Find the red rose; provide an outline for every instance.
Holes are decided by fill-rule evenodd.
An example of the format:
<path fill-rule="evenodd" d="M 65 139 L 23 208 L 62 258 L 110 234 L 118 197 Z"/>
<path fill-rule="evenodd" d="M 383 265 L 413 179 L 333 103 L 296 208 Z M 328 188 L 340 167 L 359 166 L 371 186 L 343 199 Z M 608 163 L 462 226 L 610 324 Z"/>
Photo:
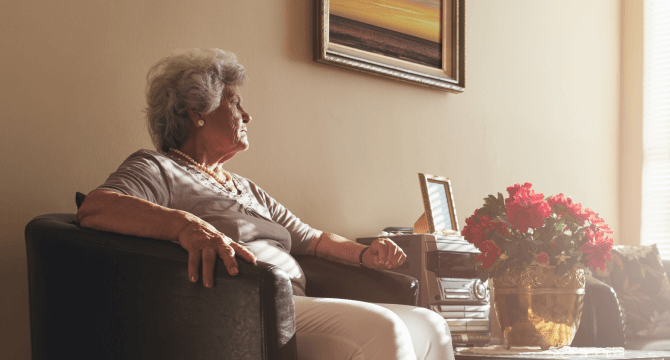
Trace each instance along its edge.
<path fill-rule="evenodd" d="M 507 223 L 503 222 L 493 222 L 493 227 L 497 233 L 501 235 L 504 238 L 510 234 L 510 230 Z"/>
<path fill-rule="evenodd" d="M 599 230 L 604 231 L 606 233 L 613 234 L 613 230 L 611 228 L 608 224 L 603 224 L 599 226 Z"/>
<path fill-rule="evenodd" d="M 482 261 L 482 268 L 488 268 L 492 266 L 495 261 L 501 254 L 501 249 L 495 245 L 492 241 L 486 240 L 480 245 L 479 249 L 482 253 L 475 259 Z"/>
<path fill-rule="evenodd" d="M 462 229 L 462 234 L 467 241 L 471 243 L 477 247 L 485 240 L 485 236 L 484 229 L 478 224 L 473 225 L 467 225 Z"/>
<path fill-rule="evenodd" d="M 593 213 L 589 208 L 582 208 L 582 205 L 579 203 L 575 203 L 570 209 L 570 211 L 571 215 L 578 221 L 576 221 L 578 225 L 583 226 L 585 221 L 591 218 Z"/>
<path fill-rule="evenodd" d="M 549 264 L 549 257 L 547 253 L 544 252 L 539 254 L 536 257 L 536 262 L 542 266 L 545 266 Z"/>
<path fill-rule="evenodd" d="M 606 237 L 601 237 L 599 241 L 595 242 L 588 241 L 582 245 L 580 250 L 585 254 L 588 261 L 587 266 L 593 269 L 599 268 L 602 271 L 606 270 L 606 262 L 612 259 L 611 250 L 612 250 L 613 242 L 612 238 Z"/>
<path fill-rule="evenodd" d="M 554 210 L 558 216 L 562 216 L 567 213 L 571 215 L 576 221 L 578 225 L 582 226 L 586 220 L 587 220 L 592 216 L 592 212 L 588 208 L 584 209 L 580 203 L 574 203 L 570 197 L 565 197 L 562 193 L 548 199 L 548 202 Z"/>
<path fill-rule="evenodd" d="M 507 187 L 508 194 L 510 195 L 510 198 L 515 196 L 517 192 L 519 192 L 522 188 L 523 187 L 519 184 L 515 184 L 514 186 Z M 530 183 L 527 182 L 523 185 L 526 186 L 529 188 L 532 186 Z"/>
<path fill-rule="evenodd" d="M 481 219 L 477 217 L 478 210 L 476 210 L 474 214 L 470 217 L 466 219 L 466 224 L 463 229 L 462 234 L 467 241 L 473 244 L 477 247 L 486 239 L 485 229 L 481 224 Z M 480 218 L 487 218 L 489 217 L 483 216 Z"/>
<path fill-rule="evenodd" d="M 593 227 L 594 225 L 599 230 L 607 233 L 612 234 L 613 232 L 611 228 L 603 219 L 599 217 L 599 215 L 591 211 L 589 215 L 590 215 L 588 219 L 591 223 Z"/>
<path fill-rule="evenodd" d="M 570 197 L 566 197 L 562 194 L 561 194 L 548 198 L 548 202 L 554 211 L 558 216 L 562 216 L 566 213 L 569 213 L 576 221 L 579 226 L 583 226 L 587 220 L 592 224 L 597 226 L 611 233 L 611 230 L 607 224 L 605 224 L 604 220 L 598 216 L 599 215 L 588 208 L 583 208 L 580 203 L 573 202 Z"/>
<path fill-rule="evenodd" d="M 586 258 L 588 261 L 587 266 L 593 268 L 593 269 L 598 268 L 602 271 L 606 269 L 606 262 L 612 259 L 611 252 L 613 244 L 613 239 L 605 235 L 612 232 L 607 225 L 602 222 L 603 229 L 599 229 L 597 226 L 593 225 L 585 231 L 585 233 L 587 240 L 582 246 L 580 250 L 584 253 Z"/>
<path fill-rule="evenodd" d="M 585 230 L 585 234 L 589 242 L 594 244 L 599 243 L 605 241 L 609 241 L 612 239 L 606 236 L 607 233 L 612 233 L 611 229 L 609 229 L 609 226 L 605 225 L 604 228 L 598 228 L 594 226 L 589 227 Z"/>
<path fill-rule="evenodd" d="M 551 207 L 558 216 L 561 216 L 568 211 L 573 200 L 569 197 L 566 198 L 562 193 L 557 195 L 553 196 L 548 199 L 548 202 Z"/>
<path fill-rule="evenodd" d="M 513 187 L 508 187 L 509 198 L 505 199 L 505 204 L 507 211 L 508 220 L 514 230 L 516 229 L 523 233 L 527 232 L 529 228 L 536 228 L 541 227 L 544 223 L 544 218 L 551 217 L 551 209 L 548 202 L 544 198 L 544 194 L 535 194 L 534 190 L 530 189 L 532 185 L 527 182 L 522 186 L 517 184 Z"/>
<path fill-rule="evenodd" d="M 477 209 L 472 216 L 466 219 L 466 224 L 462 230 L 462 234 L 467 241 L 473 244 L 478 248 L 480 247 L 482 242 L 488 239 L 491 231 L 495 231 L 499 234 L 504 237 L 509 235 L 509 229 L 507 223 L 496 221 L 492 221 L 491 217 L 484 215 L 477 217 Z"/>

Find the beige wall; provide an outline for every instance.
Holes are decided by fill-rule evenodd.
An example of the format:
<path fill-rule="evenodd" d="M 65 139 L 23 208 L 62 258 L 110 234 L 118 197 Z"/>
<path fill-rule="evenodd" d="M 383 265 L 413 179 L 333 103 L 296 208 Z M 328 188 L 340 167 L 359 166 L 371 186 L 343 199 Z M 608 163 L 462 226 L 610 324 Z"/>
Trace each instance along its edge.
<path fill-rule="evenodd" d="M 0 257 L 0 348 L 6 358 L 29 358 L 27 278 L 23 228 L 31 218 L 42 213 L 75 211 L 74 192 L 94 189 L 131 151 L 151 146 L 142 121 L 144 79 L 148 66 L 175 48 L 217 47 L 234 51 L 249 70 L 250 80 L 242 89 L 246 106 L 254 118 L 248 130 L 252 148 L 231 161 L 229 169 L 252 179 L 314 227 L 353 237 L 374 235 L 385 226 L 411 226 L 423 211 L 417 172 L 451 177 L 460 224 L 482 203 L 483 196 L 527 180 L 546 195 L 564 192 L 599 212 L 615 229 L 619 229 L 620 59 L 620 2 L 615 0 L 581 1 L 480 0 L 467 2 L 467 85 L 464 94 L 451 94 L 314 63 L 311 58 L 312 28 L 312 0 L 258 1 L 159 1 L 155 0 L 69 1 L 27 0 L 4 6 L 0 19 L 0 94 L 2 191 Z"/>

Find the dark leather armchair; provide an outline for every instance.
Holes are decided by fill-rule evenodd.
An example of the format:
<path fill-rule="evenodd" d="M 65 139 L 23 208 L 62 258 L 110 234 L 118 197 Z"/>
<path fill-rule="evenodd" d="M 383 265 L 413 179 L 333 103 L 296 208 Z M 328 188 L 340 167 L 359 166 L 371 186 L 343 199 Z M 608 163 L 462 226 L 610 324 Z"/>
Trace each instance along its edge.
<path fill-rule="evenodd" d="M 291 286 L 285 271 L 264 262 L 255 267 L 239 260 L 240 272 L 236 277 L 228 275 L 219 258 L 215 274 L 215 286 L 209 289 L 187 280 L 187 253 L 178 245 L 170 242 L 115 234 L 77 227 L 74 214 L 52 214 L 37 217 L 28 224 L 25 231 L 29 277 L 32 359 L 296 359 L 295 318 Z M 372 302 L 417 305 L 418 280 L 394 272 L 370 270 L 330 263 L 308 256 L 299 256 L 298 260 L 306 275 L 308 296 L 345 298 Z"/>
<path fill-rule="evenodd" d="M 613 289 L 608 285 L 592 277 L 587 276 L 583 310 L 580 325 L 571 346 L 582 347 L 624 347 L 623 321 L 619 308 L 619 302 Z"/>
<path fill-rule="evenodd" d="M 591 277 L 587 278 L 584 308 L 580 326 L 573 341 L 572 346 L 593 347 L 623 347 L 630 350 L 670 350 L 670 339 L 630 339 L 625 336 L 625 325 L 616 293 L 609 285 Z M 670 272 L 670 260 L 662 260 L 666 273 Z"/>

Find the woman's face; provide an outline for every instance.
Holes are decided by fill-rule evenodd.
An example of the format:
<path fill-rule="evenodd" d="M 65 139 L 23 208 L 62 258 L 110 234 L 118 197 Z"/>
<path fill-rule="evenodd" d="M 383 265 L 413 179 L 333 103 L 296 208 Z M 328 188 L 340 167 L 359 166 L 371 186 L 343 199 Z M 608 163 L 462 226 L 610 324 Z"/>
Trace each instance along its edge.
<path fill-rule="evenodd" d="M 242 99 L 237 86 L 227 86 L 223 96 L 219 107 L 211 113 L 203 116 L 205 124 L 202 128 L 210 139 L 209 143 L 218 148 L 215 150 L 227 153 L 233 152 L 234 153 L 248 149 L 249 145 L 247 137 L 247 125 L 252 119 L 250 115 L 242 108 Z"/>

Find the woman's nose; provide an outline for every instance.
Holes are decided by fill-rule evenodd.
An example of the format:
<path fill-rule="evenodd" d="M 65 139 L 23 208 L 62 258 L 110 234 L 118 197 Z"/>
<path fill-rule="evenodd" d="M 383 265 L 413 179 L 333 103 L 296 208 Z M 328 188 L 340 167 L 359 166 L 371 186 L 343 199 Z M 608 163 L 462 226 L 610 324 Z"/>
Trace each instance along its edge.
<path fill-rule="evenodd" d="M 243 119 L 244 123 L 248 123 L 253 120 L 252 119 L 252 118 L 245 110 L 243 113 Z"/>

